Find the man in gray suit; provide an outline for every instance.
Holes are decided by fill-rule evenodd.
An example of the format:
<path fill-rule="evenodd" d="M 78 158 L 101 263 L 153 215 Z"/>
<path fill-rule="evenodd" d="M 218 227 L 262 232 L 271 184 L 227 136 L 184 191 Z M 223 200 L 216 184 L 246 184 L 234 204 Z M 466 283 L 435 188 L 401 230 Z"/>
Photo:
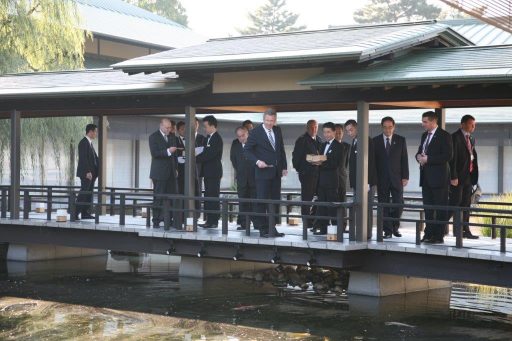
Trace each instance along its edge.
<path fill-rule="evenodd" d="M 172 129 L 172 125 L 171 120 L 167 118 L 163 118 L 160 122 L 160 129 L 149 136 L 149 145 L 152 158 L 150 172 L 150 177 L 153 182 L 153 190 L 155 194 L 177 194 L 177 169 L 175 153 L 176 153 L 176 137 L 171 133 Z M 164 221 L 164 215 L 162 207 L 165 201 L 161 198 L 154 197 L 153 220 L 153 228 L 159 228 L 160 222 Z M 165 229 L 169 229 L 166 223 Z"/>

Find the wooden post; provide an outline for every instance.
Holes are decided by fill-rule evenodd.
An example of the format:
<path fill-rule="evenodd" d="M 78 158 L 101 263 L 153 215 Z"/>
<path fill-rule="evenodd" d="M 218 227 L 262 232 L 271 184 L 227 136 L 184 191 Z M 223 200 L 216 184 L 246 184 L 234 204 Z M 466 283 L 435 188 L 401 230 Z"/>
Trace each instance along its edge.
<path fill-rule="evenodd" d="M 444 130 L 446 130 L 446 109 L 444 108 L 436 108 L 435 111 L 436 115 L 437 113 L 438 121 L 438 126 L 442 128 Z"/>
<path fill-rule="evenodd" d="M 19 194 L 20 186 L 21 150 L 20 146 L 21 128 L 21 112 L 14 109 L 11 113 L 10 124 L 11 122 L 11 134 L 10 138 L 11 142 L 10 149 L 10 166 L 11 178 L 9 198 L 10 215 L 11 219 L 19 219 L 19 215 L 20 213 L 19 208 L 20 192 Z"/>
<path fill-rule="evenodd" d="M 184 193 L 185 197 L 195 196 L 196 163 L 195 160 L 195 119 L 196 111 L 194 107 L 190 106 L 185 106 L 185 129 L 186 127 L 185 136 L 185 155 L 186 159 L 185 166 Z M 190 210 L 195 208 L 195 200 L 186 200 L 185 205 L 184 204 L 186 210 Z M 195 214 L 190 214 L 190 212 L 186 211 L 183 217 L 195 217 L 199 215 L 199 213 Z"/>
<path fill-rule="evenodd" d="M 98 118 L 98 145 L 99 163 L 98 186 L 98 191 L 103 192 L 106 190 L 107 162 L 107 158 L 108 130 L 108 123 L 107 116 L 101 114 Z M 98 203 L 101 207 L 101 214 L 104 215 L 106 214 L 106 206 L 104 205 L 106 202 L 106 198 L 103 194 L 99 196 L 100 202 Z"/>
<path fill-rule="evenodd" d="M 368 230 L 368 155 L 369 119 L 369 103 L 360 100 L 357 104 L 357 133 L 357 173 L 354 203 L 356 206 L 356 241 L 363 242 L 367 242 Z"/>

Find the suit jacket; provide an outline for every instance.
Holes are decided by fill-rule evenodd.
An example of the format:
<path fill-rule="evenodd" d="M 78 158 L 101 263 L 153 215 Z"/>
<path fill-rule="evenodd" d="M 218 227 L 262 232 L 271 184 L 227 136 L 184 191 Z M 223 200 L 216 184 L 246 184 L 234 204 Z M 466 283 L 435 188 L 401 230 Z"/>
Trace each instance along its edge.
<path fill-rule="evenodd" d="M 333 188 L 337 190 L 339 185 L 339 168 L 342 167 L 342 145 L 337 140 L 333 139 L 329 148 L 326 155 L 327 156 L 327 160 L 323 162 L 319 168 L 319 186 Z M 328 142 L 324 142 L 321 147 L 320 154 L 324 154 L 325 148 Z"/>
<path fill-rule="evenodd" d="M 349 159 L 349 173 L 350 187 L 354 189 L 356 184 L 357 174 L 357 147 L 356 138 L 352 142 Z M 369 136 L 368 155 L 368 184 L 373 186 L 377 184 L 377 176 L 375 164 L 373 140 Z"/>
<path fill-rule="evenodd" d="M 375 162 L 378 175 L 378 187 L 387 188 L 391 186 L 396 189 L 403 189 L 402 179 L 409 179 L 409 171 L 407 147 L 405 138 L 399 135 L 394 134 L 391 141 L 389 155 L 386 151 L 383 133 L 373 138 L 373 142 L 375 151 Z"/>
<path fill-rule="evenodd" d="M 195 147 L 198 147 L 205 146 L 206 142 L 206 137 L 200 134 L 197 134 L 195 138 Z M 198 160 L 196 158 L 196 172 L 197 178 L 201 177 L 202 171 L 202 163 Z"/>
<path fill-rule="evenodd" d="M 91 172 L 94 179 L 98 176 L 99 164 L 99 160 L 97 155 L 95 151 L 92 147 L 87 137 L 85 137 L 78 143 L 78 162 L 76 176 L 81 178 L 85 178 L 87 173 Z"/>
<path fill-rule="evenodd" d="M 473 172 L 470 173 L 470 169 L 471 155 L 467 147 L 465 135 L 460 128 L 459 130 L 452 134 L 453 152 L 453 157 L 450 162 L 451 179 L 458 179 L 460 185 L 466 184 L 477 185 L 479 175 L 477 153 L 475 147 L 475 142 L 474 138 L 470 137 L 470 141 L 473 155 L 474 156 L 473 163 Z"/>
<path fill-rule="evenodd" d="M 238 186 L 255 186 L 255 169 L 254 165 L 248 160 L 243 148 L 242 144 L 236 138 L 232 143 L 230 153 L 230 159 L 233 166 L 236 172 L 236 178 Z"/>
<path fill-rule="evenodd" d="M 169 156 L 167 150 L 170 147 L 176 146 L 176 139 L 174 134 L 169 134 L 167 143 L 160 130 L 158 130 L 149 136 L 149 144 L 151 156 L 152 156 L 150 172 L 150 178 L 154 180 L 161 180 L 176 179 L 177 175 L 176 159 L 175 155 Z"/>
<path fill-rule="evenodd" d="M 451 161 L 453 154 L 452 139 L 450 134 L 444 130 L 438 127 L 435 133 L 431 138 L 431 140 L 425 153 L 428 157 L 427 163 L 424 166 L 420 167 L 420 186 L 427 186 L 431 188 L 439 188 L 445 186 L 449 186 L 450 174 L 450 169 L 449 162 Z M 422 153 L 424 143 L 429 133 L 424 132 L 421 138 L 421 142 L 416 156 Z"/>
<path fill-rule="evenodd" d="M 222 163 L 223 145 L 223 141 L 221 137 L 218 132 L 214 132 L 208 142 L 208 136 L 206 139 L 204 148 L 203 152 L 196 157 L 196 162 L 202 163 L 202 167 L 200 175 L 205 178 L 214 178 L 218 179 L 222 178 L 223 172 Z"/>
<path fill-rule="evenodd" d="M 248 140 L 244 148 L 247 157 L 253 164 L 255 168 L 255 179 L 271 179 L 275 177 L 281 177 L 282 171 L 287 169 L 287 163 L 282 134 L 281 129 L 277 126 L 272 127 L 275 138 L 275 150 L 272 146 L 270 142 L 266 131 L 263 124 L 262 124 L 250 131 Z M 259 160 L 264 161 L 267 165 L 271 165 L 274 167 L 261 168 L 257 167 L 255 163 Z"/>
<path fill-rule="evenodd" d="M 348 173 L 349 161 L 350 151 L 351 145 L 345 142 L 340 142 L 341 147 L 340 150 L 341 158 L 341 162 L 340 166 L 338 170 L 338 175 L 340 184 L 345 184 L 347 183 Z"/>
<path fill-rule="evenodd" d="M 185 143 L 184 145 L 183 141 L 179 135 L 176 135 L 176 147 L 181 148 L 183 148 L 183 150 L 178 150 L 174 153 L 176 157 L 180 157 L 184 155 Z M 177 163 L 178 176 L 180 179 L 184 179 L 185 171 L 185 164 L 183 163 Z"/>
<path fill-rule="evenodd" d="M 306 155 L 311 154 L 317 155 L 321 153 L 320 149 L 322 145 L 322 140 L 316 135 L 314 139 L 307 133 L 305 133 L 296 140 L 292 154 L 292 162 L 293 166 L 300 175 L 310 175 L 317 176 L 319 171 L 319 166 L 314 165 L 306 161 Z"/>

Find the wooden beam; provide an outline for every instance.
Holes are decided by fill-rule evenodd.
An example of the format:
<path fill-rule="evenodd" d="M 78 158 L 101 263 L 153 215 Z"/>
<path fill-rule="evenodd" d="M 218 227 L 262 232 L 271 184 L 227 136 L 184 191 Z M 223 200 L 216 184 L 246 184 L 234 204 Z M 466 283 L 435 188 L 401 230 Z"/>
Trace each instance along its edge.
<path fill-rule="evenodd" d="M 357 133 L 357 164 L 356 168 L 357 172 L 355 193 L 355 197 L 354 201 L 356 205 L 356 241 L 367 242 L 368 233 L 367 229 L 368 225 L 368 165 L 369 111 L 369 103 L 360 100 L 357 104 L 357 120 L 358 124 Z"/>

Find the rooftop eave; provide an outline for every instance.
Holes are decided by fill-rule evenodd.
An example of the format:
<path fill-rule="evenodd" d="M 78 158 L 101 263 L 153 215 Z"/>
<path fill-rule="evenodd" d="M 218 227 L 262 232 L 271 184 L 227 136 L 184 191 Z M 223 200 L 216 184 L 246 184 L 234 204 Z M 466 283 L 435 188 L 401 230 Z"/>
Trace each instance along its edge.
<path fill-rule="evenodd" d="M 212 83 L 210 79 L 202 79 L 198 80 L 189 80 L 185 81 L 175 80 L 163 82 L 157 82 L 138 84 L 109 85 L 87 86 L 78 86 L 61 88 L 57 87 L 47 87 L 23 89 L 0 89 L 0 100 L 13 99 L 27 99 L 27 95 L 31 98 L 57 98 L 80 97 L 108 96 L 133 95 L 155 95 L 159 94 L 164 95 L 178 95 L 190 93 L 204 88 Z"/>
<path fill-rule="evenodd" d="M 267 53 L 260 53 L 237 55 L 229 55 L 198 57 L 151 60 L 130 60 L 112 65 L 113 69 L 120 69 L 128 73 L 137 73 L 141 72 L 150 73 L 159 71 L 164 72 L 187 70 L 212 69 L 221 69 L 239 67 L 269 66 L 312 63 L 339 61 L 359 60 L 362 52 L 341 47 L 339 48 L 322 49 L 299 51 L 290 51 Z"/>

